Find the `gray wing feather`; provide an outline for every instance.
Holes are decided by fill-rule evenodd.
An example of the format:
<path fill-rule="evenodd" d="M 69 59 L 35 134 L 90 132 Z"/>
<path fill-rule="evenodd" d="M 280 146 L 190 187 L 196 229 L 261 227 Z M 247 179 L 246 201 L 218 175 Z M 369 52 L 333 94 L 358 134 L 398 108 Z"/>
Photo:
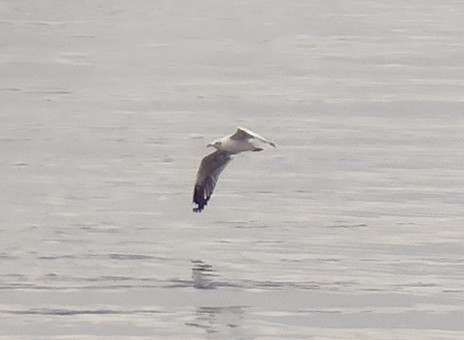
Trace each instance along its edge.
<path fill-rule="evenodd" d="M 241 128 L 238 128 L 235 133 L 231 136 L 230 135 L 230 139 L 237 140 L 243 140 L 251 138 L 255 137 L 254 136 L 248 133 L 248 132 Z"/>
<path fill-rule="evenodd" d="M 198 206 L 192 210 L 196 212 L 201 212 L 207 204 L 213 192 L 220 174 L 231 160 L 229 153 L 218 150 L 206 156 L 202 159 L 200 167 L 197 174 L 197 177 L 194 189 L 193 201 Z"/>
<path fill-rule="evenodd" d="M 239 127 L 235 133 L 229 138 L 235 140 L 236 140 L 257 139 L 274 147 L 276 147 L 275 144 L 262 136 L 250 130 L 245 128 Z"/>

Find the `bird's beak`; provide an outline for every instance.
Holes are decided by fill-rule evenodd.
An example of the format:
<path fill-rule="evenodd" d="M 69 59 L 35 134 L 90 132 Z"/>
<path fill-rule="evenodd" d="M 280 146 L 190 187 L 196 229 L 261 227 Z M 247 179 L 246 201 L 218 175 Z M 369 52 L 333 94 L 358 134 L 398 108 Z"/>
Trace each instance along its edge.
<path fill-rule="evenodd" d="M 214 147 L 214 145 L 212 144 L 207 144 L 206 148 L 207 147 Z"/>

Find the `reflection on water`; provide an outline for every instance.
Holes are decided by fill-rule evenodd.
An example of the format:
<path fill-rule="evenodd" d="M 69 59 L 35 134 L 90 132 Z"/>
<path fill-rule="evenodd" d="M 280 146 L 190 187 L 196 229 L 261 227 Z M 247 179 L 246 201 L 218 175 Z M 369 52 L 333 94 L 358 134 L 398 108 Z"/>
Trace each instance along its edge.
<path fill-rule="evenodd" d="M 192 260 L 192 273 L 193 287 L 201 289 L 214 289 L 217 287 L 217 283 L 212 280 L 217 276 L 213 270 L 211 265 L 204 262 L 200 260 Z"/>
<path fill-rule="evenodd" d="M 238 306 L 233 306 L 229 307 L 199 307 L 196 311 L 194 321 L 185 323 L 186 325 L 202 329 L 206 332 L 207 339 L 216 339 L 220 338 L 229 339 L 252 339 L 252 337 L 246 334 L 244 323 L 245 308 Z"/>

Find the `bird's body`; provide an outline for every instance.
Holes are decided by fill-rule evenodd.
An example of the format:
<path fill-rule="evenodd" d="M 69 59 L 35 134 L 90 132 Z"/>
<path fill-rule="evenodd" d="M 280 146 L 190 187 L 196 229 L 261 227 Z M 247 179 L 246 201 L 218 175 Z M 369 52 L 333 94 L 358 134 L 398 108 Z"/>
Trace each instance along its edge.
<path fill-rule="evenodd" d="M 235 140 L 230 138 L 230 136 L 227 136 L 220 139 L 221 144 L 219 148 L 218 149 L 233 155 L 233 154 L 237 154 L 241 152 L 247 151 L 251 151 L 257 148 L 250 143 L 241 143 L 241 141 Z"/>
<path fill-rule="evenodd" d="M 204 157 L 201 162 L 198 172 L 194 189 L 193 202 L 198 206 L 192 210 L 196 212 L 201 212 L 207 204 L 212 194 L 218 179 L 219 175 L 224 169 L 228 163 L 232 160 L 231 155 L 246 151 L 261 151 L 260 143 L 266 143 L 275 147 L 274 143 L 248 129 L 239 127 L 236 132 L 232 134 L 219 139 L 208 145 L 217 148 L 214 152 Z"/>

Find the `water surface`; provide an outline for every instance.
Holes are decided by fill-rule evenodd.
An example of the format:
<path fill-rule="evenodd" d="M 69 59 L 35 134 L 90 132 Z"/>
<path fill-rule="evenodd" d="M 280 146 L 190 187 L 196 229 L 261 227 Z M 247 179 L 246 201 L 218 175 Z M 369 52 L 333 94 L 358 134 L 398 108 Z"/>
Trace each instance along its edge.
<path fill-rule="evenodd" d="M 207 1 L 68 2 L 40 1 L 0 2 L 0 122 L 2 194 L 0 198 L 0 338 L 10 339 L 400 339 L 461 339 L 464 333 L 464 233 L 464 166 L 462 152 L 464 145 L 464 27 L 462 23 L 463 3 L 449 0 L 406 1 L 237 1 L 226 4 Z M 191 194 L 196 169 L 209 141 L 232 132 L 238 126 L 246 126 L 273 140 L 279 148 L 237 156 L 222 175 L 213 198 L 202 214 L 192 214 Z"/>

